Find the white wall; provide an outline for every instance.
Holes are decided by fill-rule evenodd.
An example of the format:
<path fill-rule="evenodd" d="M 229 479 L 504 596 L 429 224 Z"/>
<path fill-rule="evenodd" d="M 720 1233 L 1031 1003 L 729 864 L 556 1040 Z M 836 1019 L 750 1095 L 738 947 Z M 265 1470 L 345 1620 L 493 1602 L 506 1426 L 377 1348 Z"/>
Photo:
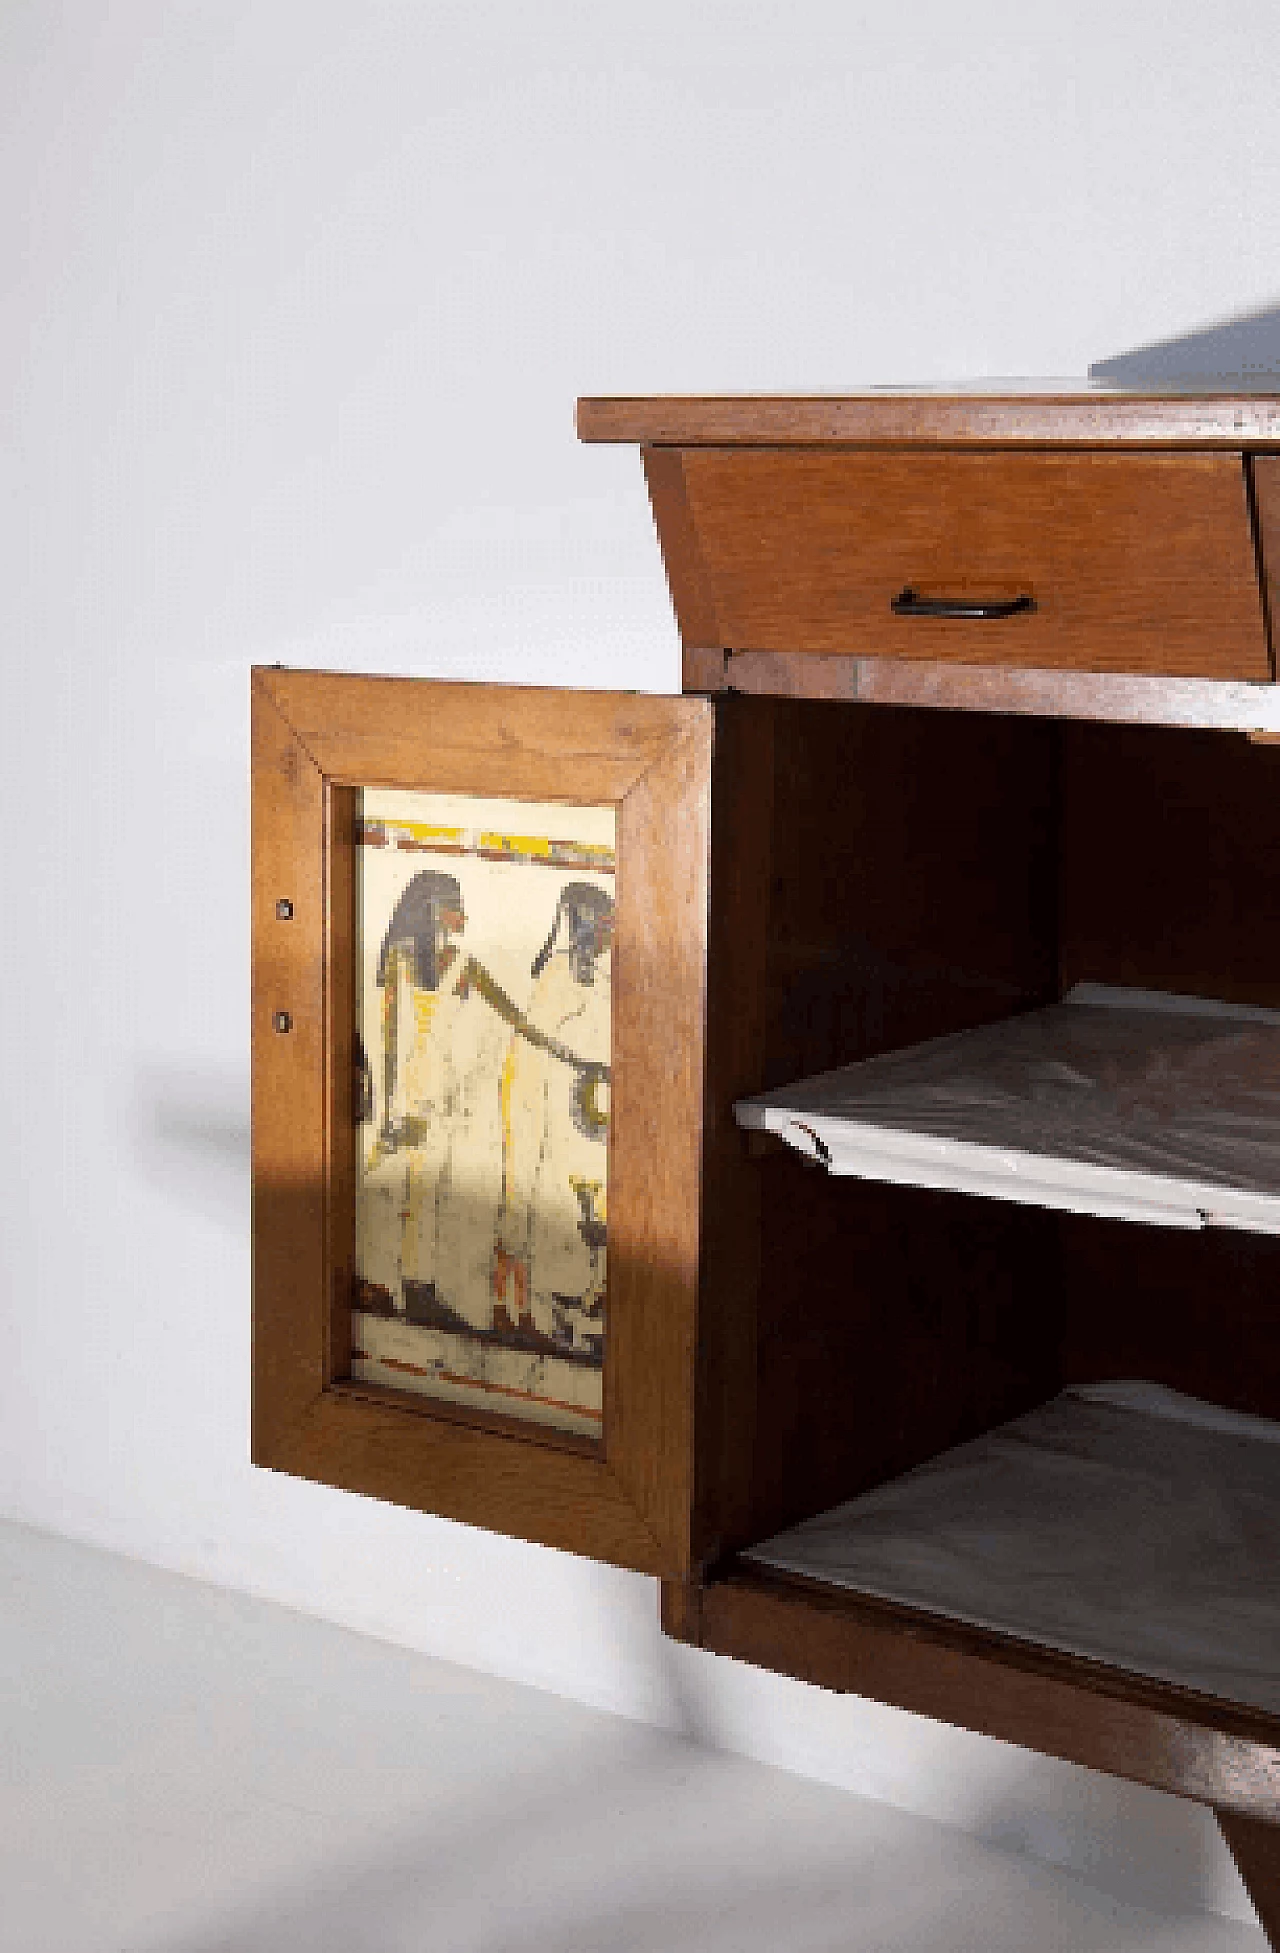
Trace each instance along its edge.
<path fill-rule="evenodd" d="M 248 1467 L 247 668 L 255 660 L 489 679 L 676 689 L 677 644 L 634 453 L 575 446 L 571 405 L 578 392 L 814 388 L 1022 373 L 1082 374 L 1093 360 L 1273 303 L 1280 283 L 1280 124 L 1273 110 L 1280 23 L 1273 3 L 907 0 L 887 5 L 470 4 L 375 0 L 6 0 L 0 15 L 0 339 L 6 383 L 0 602 L 6 614 L 3 997 L 6 1358 L 0 1374 L 0 1511 L 631 1714 L 667 1722 L 1071 1863 L 1139 1898 L 1247 1909 L 1212 1828 L 1192 1809 L 866 1704 L 831 1699 L 661 1642 L 650 1582 L 266 1474 Z"/>

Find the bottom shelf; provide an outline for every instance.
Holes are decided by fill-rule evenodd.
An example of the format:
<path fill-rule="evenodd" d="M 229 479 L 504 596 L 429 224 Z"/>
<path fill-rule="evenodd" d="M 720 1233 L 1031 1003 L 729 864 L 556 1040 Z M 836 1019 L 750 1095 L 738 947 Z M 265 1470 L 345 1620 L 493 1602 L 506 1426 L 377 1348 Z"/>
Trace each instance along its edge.
<path fill-rule="evenodd" d="M 1280 1423 L 1233 1413 L 1153 1384 L 1134 1382 L 1080 1387 L 890 1483 L 770 1539 L 743 1556 L 743 1564 L 890 1602 L 1267 1714 L 1280 1716 Z"/>

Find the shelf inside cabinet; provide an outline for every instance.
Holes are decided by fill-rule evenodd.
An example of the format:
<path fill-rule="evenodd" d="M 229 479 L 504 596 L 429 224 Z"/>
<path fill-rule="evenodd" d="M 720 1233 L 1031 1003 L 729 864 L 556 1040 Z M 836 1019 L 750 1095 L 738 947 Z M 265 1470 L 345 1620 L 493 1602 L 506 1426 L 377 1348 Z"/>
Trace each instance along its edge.
<path fill-rule="evenodd" d="M 740 1126 L 772 1133 L 837 1174 L 951 1191 L 1095 1216 L 1191 1228 L 1213 1225 L 1280 1235 L 1280 1011 L 1095 983 L 1080 983 L 1060 1003 L 872 1057 L 739 1102 L 734 1110 Z"/>
<path fill-rule="evenodd" d="M 751 1549 L 743 1560 L 783 1574 L 891 1602 L 1273 1715 L 1280 1712 L 1280 1421 L 1240 1415 L 1145 1381 L 1071 1387 L 1048 1403 Z"/>

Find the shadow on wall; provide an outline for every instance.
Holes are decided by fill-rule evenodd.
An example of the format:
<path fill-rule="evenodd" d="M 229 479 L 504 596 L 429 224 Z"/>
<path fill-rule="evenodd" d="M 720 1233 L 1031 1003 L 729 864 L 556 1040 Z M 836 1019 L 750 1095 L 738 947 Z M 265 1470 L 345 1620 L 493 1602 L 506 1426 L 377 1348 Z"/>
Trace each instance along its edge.
<path fill-rule="evenodd" d="M 152 1188 L 206 1219 L 242 1235 L 249 1215 L 251 1150 L 247 1081 L 237 1074 L 205 1073 L 155 1065 L 138 1068 L 128 1109 L 127 1132 L 135 1163 Z"/>
<path fill-rule="evenodd" d="M 1280 303 L 1203 329 L 1125 352 L 1091 364 L 1088 377 L 1094 383 L 1118 387 L 1210 391 L 1216 388 L 1267 393 L 1280 390 Z"/>

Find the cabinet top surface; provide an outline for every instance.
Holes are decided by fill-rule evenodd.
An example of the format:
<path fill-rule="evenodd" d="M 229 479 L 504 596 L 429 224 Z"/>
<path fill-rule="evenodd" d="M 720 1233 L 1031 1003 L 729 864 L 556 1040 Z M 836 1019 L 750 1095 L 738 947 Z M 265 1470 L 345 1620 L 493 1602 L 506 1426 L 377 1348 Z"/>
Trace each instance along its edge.
<path fill-rule="evenodd" d="M 1280 391 L 1130 391 L 1059 382 L 1003 383 L 994 386 L 944 390 L 886 389 L 849 394 L 592 397 L 577 402 L 577 432 L 582 441 L 662 445 L 1080 446 L 1280 448 Z"/>

